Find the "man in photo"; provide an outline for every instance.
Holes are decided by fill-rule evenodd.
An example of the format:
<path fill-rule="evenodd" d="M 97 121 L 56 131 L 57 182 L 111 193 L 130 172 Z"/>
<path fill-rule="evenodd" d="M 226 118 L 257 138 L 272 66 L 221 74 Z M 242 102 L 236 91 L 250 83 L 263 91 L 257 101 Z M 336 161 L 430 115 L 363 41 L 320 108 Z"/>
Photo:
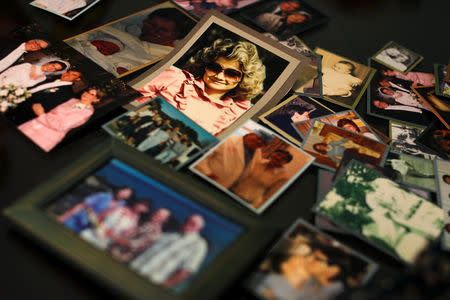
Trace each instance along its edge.
<path fill-rule="evenodd" d="M 8 68 L 16 62 L 24 53 L 28 52 L 37 51 L 48 47 L 50 45 L 47 41 L 39 39 L 33 39 L 35 40 L 30 40 L 19 45 L 18 47 L 5 57 L 0 60 L 0 72 L 2 72 L 6 69 Z"/>

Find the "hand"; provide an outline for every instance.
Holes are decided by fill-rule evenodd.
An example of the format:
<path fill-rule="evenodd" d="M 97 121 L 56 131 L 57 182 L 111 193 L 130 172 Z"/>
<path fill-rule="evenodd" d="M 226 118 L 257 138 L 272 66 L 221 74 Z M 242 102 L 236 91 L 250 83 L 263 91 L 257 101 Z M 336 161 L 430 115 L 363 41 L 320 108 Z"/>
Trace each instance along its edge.
<path fill-rule="evenodd" d="M 40 103 L 35 103 L 37 104 L 33 104 L 32 107 L 33 112 L 38 116 L 39 116 L 45 113 L 45 111 L 43 107 Z"/>

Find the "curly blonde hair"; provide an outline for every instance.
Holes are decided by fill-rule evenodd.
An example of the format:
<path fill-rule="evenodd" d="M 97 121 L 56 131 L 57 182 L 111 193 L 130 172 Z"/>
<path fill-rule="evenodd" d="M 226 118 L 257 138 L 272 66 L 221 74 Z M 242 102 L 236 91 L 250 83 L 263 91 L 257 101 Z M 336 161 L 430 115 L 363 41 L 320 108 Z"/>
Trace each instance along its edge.
<path fill-rule="evenodd" d="M 232 90 L 225 95 L 231 97 L 235 100 L 251 100 L 263 92 L 264 86 L 263 84 L 266 77 L 266 69 L 259 56 L 257 48 L 254 44 L 244 41 L 234 41 L 230 39 L 216 39 L 212 45 L 200 50 L 192 57 L 188 61 L 185 69 L 191 73 L 197 78 L 202 78 L 205 71 L 205 65 L 209 63 L 215 62 L 218 58 L 223 57 L 227 59 L 234 59 L 238 61 L 243 72 L 243 76 L 236 88 Z"/>

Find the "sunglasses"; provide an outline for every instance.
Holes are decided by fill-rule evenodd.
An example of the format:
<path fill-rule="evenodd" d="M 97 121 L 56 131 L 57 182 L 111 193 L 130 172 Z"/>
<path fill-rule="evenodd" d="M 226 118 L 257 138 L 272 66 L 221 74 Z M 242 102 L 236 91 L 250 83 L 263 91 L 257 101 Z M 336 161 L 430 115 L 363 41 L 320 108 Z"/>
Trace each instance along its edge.
<path fill-rule="evenodd" d="M 238 80 L 242 77 L 242 73 L 241 71 L 229 68 L 223 68 L 220 64 L 213 62 L 215 63 L 210 63 L 206 64 L 206 69 L 213 72 L 217 74 L 221 73 L 223 71 L 226 78 L 234 80 Z"/>

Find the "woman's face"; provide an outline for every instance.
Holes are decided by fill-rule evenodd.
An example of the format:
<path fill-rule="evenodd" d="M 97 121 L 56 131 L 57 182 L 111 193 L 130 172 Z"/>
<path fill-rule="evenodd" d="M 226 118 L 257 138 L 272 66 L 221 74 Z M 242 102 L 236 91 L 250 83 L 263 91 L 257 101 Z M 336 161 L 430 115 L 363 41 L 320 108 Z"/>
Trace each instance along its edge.
<path fill-rule="evenodd" d="M 208 89 L 219 92 L 227 92 L 235 88 L 239 83 L 243 75 L 238 61 L 233 59 L 229 59 L 222 57 L 220 57 L 212 64 L 207 65 L 203 76 L 203 80 Z"/>
<path fill-rule="evenodd" d="M 89 101 L 92 103 L 97 102 L 101 101 L 100 100 L 97 96 L 97 90 L 95 89 L 90 89 L 90 90 L 83 92 L 81 96 L 81 99 Z"/>
<path fill-rule="evenodd" d="M 49 62 L 49 63 L 42 65 L 41 70 L 44 72 L 55 72 L 61 70 L 62 70 L 63 66 L 59 63 L 53 63 Z"/>

